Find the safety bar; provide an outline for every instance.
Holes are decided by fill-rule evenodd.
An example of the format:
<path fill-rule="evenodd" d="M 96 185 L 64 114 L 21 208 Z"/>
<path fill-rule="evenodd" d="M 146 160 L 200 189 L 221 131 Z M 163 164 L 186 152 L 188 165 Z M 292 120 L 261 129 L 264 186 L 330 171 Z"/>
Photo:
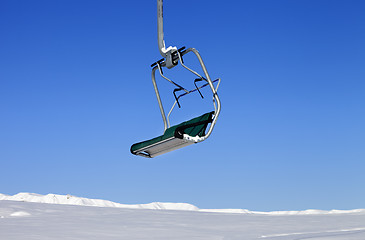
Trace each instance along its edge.
<path fill-rule="evenodd" d="M 201 89 L 197 86 L 196 82 L 206 80 L 202 78 L 198 78 L 194 80 L 194 84 L 196 88 L 196 89 L 199 93 L 202 99 L 203 98 L 204 100 L 204 97 L 200 90 L 198 89 Z"/>
<path fill-rule="evenodd" d="M 200 95 L 201 94 L 202 98 L 204 98 L 201 93 L 200 93 L 199 89 L 203 88 L 209 85 L 209 83 L 206 83 L 201 86 L 187 92 L 183 93 L 176 97 L 179 98 L 186 95 L 196 91 L 199 91 Z M 214 83 L 220 81 L 220 78 L 216 79 L 212 81 Z"/>
<path fill-rule="evenodd" d="M 175 99 L 176 99 L 169 112 L 167 116 L 167 119 L 168 127 L 170 127 L 170 123 L 169 119 L 172 112 L 175 107 L 176 103 L 179 103 L 178 100 L 181 97 L 196 91 L 198 90 L 200 93 L 199 89 L 203 88 L 204 87 L 208 86 L 208 84 L 204 84 L 196 89 L 194 89 L 188 92 L 182 94 L 176 97 L 176 96 L 174 93 Z M 217 82 L 216 92 L 218 88 L 221 80 L 219 77 L 218 79 L 214 80 L 213 83 Z M 213 97 L 213 102 L 215 111 L 215 113 L 217 109 L 214 98 Z"/>
<path fill-rule="evenodd" d="M 205 84 L 199 87 L 197 87 L 196 82 L 198 80 L 198 81 L 202 81 L 204 79 L 199 79 L 195 79 L 194 84 L 196 87 L 195 89 L 188 91 L 185 89 L 181 87 L 179 87 L 173 90 L 173 94 L 175 99 L 177 103 L 179 108 L 181 108 L 181 106 L 179 102 L 179 98 L 188 94 L 192 93 L 196 91 L 198 91 L 201 97 L 204 98 L 204 97 L 200 91 L 200 89 L 205 87 L 209 85 L 208 83 Z M 176 92 L 178 92 L 179 91 L 185 91 L 185 93 L 181 94 L 178 96 L 176 96 Z M 217 79 L 213 81 L 213 83 L 221 80 L 219 79 Z"/>
<path fill-rule="evenodd" d="M 178 97 L 176 96 L 176 92 L 179 91 L 185 90 L 182 88 L 177 88 L 173 90 L 173 94 L 177 103 L 179 108 L 181 108 L 181 106 L 178 100 Z M 188 93 L 187 91 L 186 93 Z"/>

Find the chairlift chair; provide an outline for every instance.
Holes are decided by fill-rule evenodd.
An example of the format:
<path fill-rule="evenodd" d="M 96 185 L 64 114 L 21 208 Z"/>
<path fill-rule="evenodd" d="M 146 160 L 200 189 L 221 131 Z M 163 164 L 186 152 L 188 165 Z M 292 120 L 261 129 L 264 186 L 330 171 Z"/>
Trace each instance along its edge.
<path fill-rule="evenodd" d="M 164 125 L 164 131 L 162 135 L 149 140 L 133 144 L 130 149 L 132 154 L 150 158 L 199 142 L 205 141 L 211 134 L 215 125 L 221 109 L 221 104 L 217 92 L 220 82 L 220 78 L 212 81 L 210 77 L 203 61 L 198 51 L 194 48 L 187 48 L 183 47 L 179 49 L 171 46 L 165 49 L 163 29 L 163 0 L 157 0 L 158 40 L 159 51 L 163 58 L 157 61 L 151 65 L 152 69 L 152 80 L 163 121 Z M 213 96 L 214 111 L 209 112 L 174 126 L 170 126 L 169 118 L 171 113 L 177 104 L 180 109 L 179 98 L 195 92 L 198 92 L 203 99 L 200 89 L 210 86 Z M 195 89 L 188 90 L 165 76 L 163 73 L 163 68 L 171 69 L 180 63 L 186 69 L 198 77 L 194 81 Z M 166 116 L 157 85 L 155 74 L 157 70 L 162 77 L 176 87 L 173 92 L 175 101 L 167 116 Z M 189 53 L 193 53 L 197 58 L 204 73 L 204 77 L 184 64 L 183 57 L 183 56 Z M 197 86 L 199 82 L 203 82 L 202 86 Z M 177 95 L 178 92 L 182 92 L 181 94 Z"/>

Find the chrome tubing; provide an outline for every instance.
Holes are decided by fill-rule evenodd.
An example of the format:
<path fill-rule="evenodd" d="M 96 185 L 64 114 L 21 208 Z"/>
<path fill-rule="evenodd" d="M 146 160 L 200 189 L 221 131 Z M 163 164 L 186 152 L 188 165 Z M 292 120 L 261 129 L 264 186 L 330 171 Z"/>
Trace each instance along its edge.
<path fill-rule="evenodd" d="M 221 110 L 221 103 L 215 87 L 214 86 L 208 72 L 204 63 L 198 51 L 194 48 L 189 48 L 184 52 L 188 53 L 189 52 L 193 52 L 197 57 L 208 82 L 209 85 L 213 94 L 213 97 L 217 105 L 213 120 L 208 131 L 205 136 L 201 137 L 199 140 L 199 142 L 206 140 L 211 134 L 213 130 Z"/>
<path fill-rule="evenodd" d="M 180 63 L 183 67 L 199 77 L 199 78 L 204 79 L 202 76 L 195 71 L 186 66 L 183 62 L 180 52 L 177 52 L 179 59 Z M 186 54 L 188 52 L 187 50 Z"/>
<path fill-rule="evenodd" d="M 215 111 L 214 117 L 209 129 L 205 136 L 199 138 L 199 142 L 203 141 L 208 138 L 211 134 L 215 125 L 221 110 L 221 103 L 217 92 L 220 82 L 220 78 L 216 88 L 215 88 L 211 79 L 204 63 L 198 51 L 194 48 L 189 48 L 185 51 L 184 55 L 189 52 L 193 52 L 198 59 L 204 73 L 205 79 L 208 83 L 213 94 L 213 103 Z M 154 66 L 152 70 L 152 80 L 161 113 L 163 119 L 164 125 L 164 132 L 170 126 L 169 117 L 172 111 L 175 106 L 176 101 L 170 110 L 167 118 L 166 116 L 161 99 L 157 85 L 155 75 L 156 70 L 158 69 L 161 76 L 168 81 L 176 86 L 180 86 L 174 82 L 163 75 L 160 64 L 157 64 L 157 66 Z M 183 65 L 187 69 L 191 72 L 200 77 L 203 77 L 193 70 Z M 180 54 L 179 53 L 180 62 L 182 63 Z M 188 91 L 183 88 L 184 91 L 188 93 Z"/>
<path fill-rule="evenodd" d="M 163 30 L 163 0 L 157 0 L 157 14 L 158 32 L 158 45 L 161 56 L 165 58 L 167 53 L 162 50 L 165 49 L 164 35 Z"/>
<path fill-rule="evenodd" d="M 180 88 L 186 92 L 188 92 L 188 90 L 187 90 L 178 84 L 164 76 L 162 71 L 161 66 L 158 62 L 157 64 L 159 71 L 160 74 L 164 79 L 173 84 L 177 87 Z"/>
<path fill-rule="evenodd" d="M 158 88 L 156 82 L 155 73 L 158 68 L 156 65 L 152 70 L 152 80 L 154 88 L 156 95 L 160 110 L 163 119 L 164 125 L 164 130 L 165 132 L 168 127 L 168 125 L 164 109 L 162 103 Z"/>
<path fill-rule="evenodd" d="M 169 128 L 170 126 L 170 120 L 169 119 L 172 112 L 177 102 L 178 101 L 175 101 L 170 110 L 167 116 L 168 126 Z"/>

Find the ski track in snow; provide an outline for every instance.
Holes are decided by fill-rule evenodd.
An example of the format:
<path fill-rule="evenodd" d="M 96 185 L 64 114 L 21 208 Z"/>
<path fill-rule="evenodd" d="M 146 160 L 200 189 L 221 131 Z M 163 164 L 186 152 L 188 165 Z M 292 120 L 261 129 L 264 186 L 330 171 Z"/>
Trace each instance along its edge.
<path fill-rule="evenodd" d="M 334 238 L 338 236 L 344 237 L 344 235 L 347 235 L 359 233 L 365 233 L 365 227 L 361 228 L 354 228 L 346 229 L 332 230 L 320 232 L 310 232 L 290 233 L 285 233 L 269 235 L 265 235 L 261 236 L 261 238 L 270 239 L 287 239 L 285 238 L 292 239 L 321 239 L 324 237 L 329 237 Z"/>

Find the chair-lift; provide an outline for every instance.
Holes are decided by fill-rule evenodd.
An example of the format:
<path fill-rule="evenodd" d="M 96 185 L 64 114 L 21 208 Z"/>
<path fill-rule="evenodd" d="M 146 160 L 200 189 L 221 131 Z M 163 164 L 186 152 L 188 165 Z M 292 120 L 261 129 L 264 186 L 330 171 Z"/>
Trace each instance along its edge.
<path fill-rule="evenodd" d="M 163 29 L 163 0 L 157 0 L 158 39 L 158 45 L 160 54 L 164 57 L 151 65 L 152 69 L 152 80 L 157 99 L 164 124 L 164 131 L 163 135 L 157 137 L 149 140 L 133 144 L 130 149 L 133 154 L 145 157 L 150 158 L 193 144 L 206 140 L 211 134 L 215 125 L 221 109 L 221 104 L 217 92 L 220 82 L 220 78 L 212 81 L 210 77 L 203 61 L 199 53 L 196 49 L 192 48 L 185 49 L 185 47 L 178 49 L 172 46 L 165 48 Z M 214 111 L 209 112 L 185 122 L 171 127 L 169 118 L 177 103 L 180 109 L 179 99 L 182 97 L 194 92 L 198 92 L 202 98 L 203 96 L 199 89 L 209 86 L 213 94 L 213 99 Z M 196 88 L 192 90 L 188 90 L 166 77 L 163 73 L 162 67 L 170 69 L 176 66 L 179 62 L 186 69 L 198 77 L 193 81 Z M 167 116 L 166 116 L 156 82 L 155 73 L 157 69 L 161 77 L 177 87 L 173 92 L 175 101 Z M 191 52 L 194 53 L 200 64 L 205 77 L 185 65 L 183 58 L 184 55 Z M 197 82 L 206 82 L 198 87 Z M 180 91 L 184 91 L 179 96 L 175 94 Z M 213 84 L 216 83 L 216 88 Z"/>

